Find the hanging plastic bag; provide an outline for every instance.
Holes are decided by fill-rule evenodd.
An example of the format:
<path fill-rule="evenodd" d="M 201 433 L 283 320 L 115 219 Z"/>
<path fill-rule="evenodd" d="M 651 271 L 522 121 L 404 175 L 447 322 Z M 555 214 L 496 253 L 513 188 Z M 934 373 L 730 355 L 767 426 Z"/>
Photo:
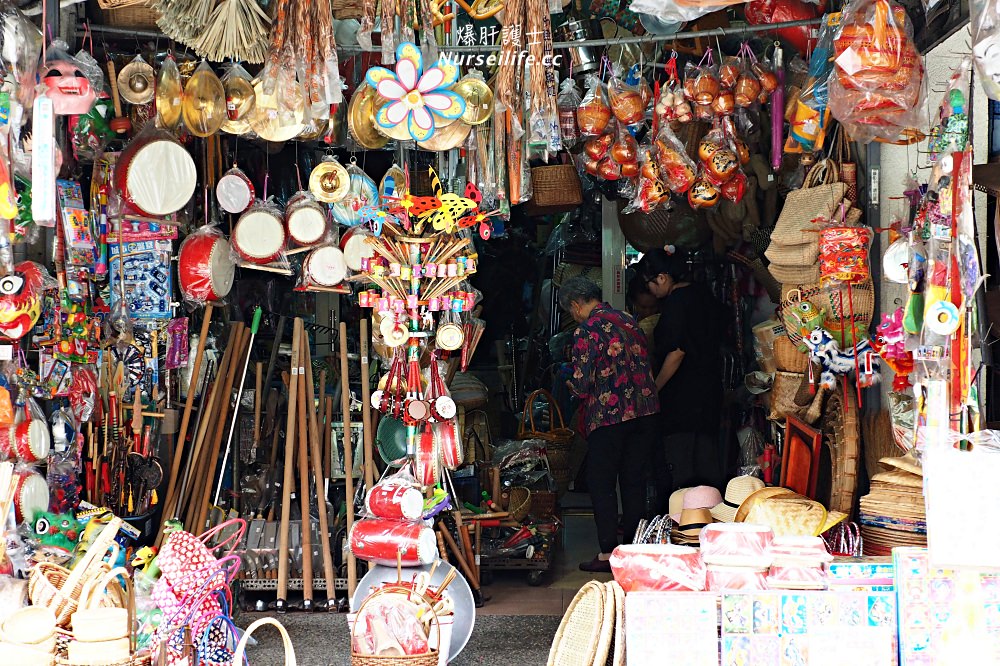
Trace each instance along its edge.
<path fill-rule="evenodd" d="M 639 167 L 640 171 L 634 196 L 622 212 L 624 214 L 638 211 L 648 213 L 666 204 L 669 200 L 669 191 L 661 180 L 661 170 L 652 145 L 647 143 L 639 147 Z"/>
<path fill-rule="evenodd" d="M 912 27 L 903 7 L 884 0 L 855 0 L 845 8 L 840 29 L 834 41 L 835 70 L 829 81 L 830 111 L 843 126 L 853 140 L 866 143 L 876 139 L 893 142 L 915 129 L 919 130 L 925 125 L 923 114 L 925 91 L 924 69 L 922 59 L 913 42 Z"/>
<path fill-rule="evenodd" d="M 577 122 L 577 110 L 581 105 L 582 101 L 578 87 L 572 77 L 562 80 L 557 102 L 560 131 L 564 147 L 569 148 L 573 147 L 580 139 L 580 132 Z"/>
<path fill-rule="evenodd" d="M 646 106 L 638 87 L 626 84 L 620 77 L 613 76 L 607 87 L 608 91 L 611 110 L 618 121 L 626 125 L 632 125 L 643 121 Z"/>
<path fill-rule="evenodd" d="M 970 17 L 972 53 L 984 91 L 990 99 L 1000 100 L 1000 8 L 996 3 L 985 0 L 970 0 Z"/>
<path fill-rule="evenodd" d="M 180 289 L 185 302 L 198 306 L 220 301 L 228 295 L 234 280 L 235 267 L 239 259 L 228 240 L 215 225 L 205 225 L 187 236 L 181 244 L 178 256 L 178 273 Z"/>
<path fill-rule="evenodd" d="M 587 77 L 587 91 L 577 111 L 577 123 L 582 135 L 587 136 L 597 136 L 603 134 L 607 128 L 611 119 L 612 111 L 608 103 L 604 85 L 597 76 L 591 75 Z"/>
<path fill-rule="evenodd" d="M 824 20 L 816 47 L 809 62 L 808 77 L 806 84 L 797 97 L 789 122 L 789 134 L 784 147 L 785 153 L 807 153 L 816 151 L 824 142 L 826 129 L 829 123 L 829 88 L 828 84 L 833 66 L 833 39 L 840 24 L 838 15 L 828 15 Z"/>
<path fill-rule="evenodd" d="M 696 179 L 696 166 L 694 162 L 687 154 L 683 145 L 670 128 L 668 124 L 662 124 L 655 140 L 656 157 L 660 173 L 660 179 L 667 189 L 676 194 L 682 194 L 688 191 Z"/>

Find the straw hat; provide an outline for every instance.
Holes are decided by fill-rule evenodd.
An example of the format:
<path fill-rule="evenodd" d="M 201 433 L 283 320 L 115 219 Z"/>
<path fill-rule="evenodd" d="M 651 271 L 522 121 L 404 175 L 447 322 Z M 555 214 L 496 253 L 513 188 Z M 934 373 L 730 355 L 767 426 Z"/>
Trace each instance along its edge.
<path fill-rule="evenodd" d="M 683 498 L 685 494 L 691 488 L 681 488 L 672 492 L 668 500 L 668 515 L 673 519 L 674 516 L 679 516 L 683 508 Z"/>
<path fill-rule="evenodd" d="M 899 457 L 887 457 L 879 459 L 879 463 L 885 466 L 905 471 L 922 477 L 923 473 L 922 464 L 916 457 L 912 449 L 904 455 Z"/>
<path fill-rule="evenodd" d="M 764 482 L 756 477 L 748 475 L 734 477 L 727 484 L 724 500 L 711 509 L 711 514 L 719 522 L 734 522 L 736 515 L 741 503 L 756 491 L 766 488 Z"/>
<path fill-rule="evenodd" d="M 775 486 L 763 488 L 754 492 L 743 501 L 738 508 L 734 518 L 734 522 L 745 522 L 748 514 L 755 503 L 774 496 L 789 494 L 790 495 L 799 496 L 786 488 Z"/>
<path fill-rule="evenodd" d="M 672 542 L 683 545 L 699 546 L 701 531 L 705 526 L 714 522 L 710 510 L 706 508 L 685 508 L 680 514 L 677 521 L 678 525 L 672 532 Z"/>
<path fill-rule="evenodd" d="M 845 519 L 847 514 L 835 511 L 828 512 L 819 502 L 795 494 L 791 493 L 785 495 L 777 495 L 755 502 L 747 517 L 746 522 L 771 527 L 776 537 L 795 536 L 818 536 L 824 533 Z"/>
<path fill-rule="evenodd" d="M 699 521 L 702 522 L 712 522 L 711 515 L 708 510 L 722 502 L 722 497 L 719 491 L 715 487 L 709 486 L 697 486 L 686 490 L 683 495 L 682 512 L 670 515 L 671 519 L 680 524 L 686 524 L 681 522 L 684 509 L 705 509 L 709 517 L 709 521 Z"/>

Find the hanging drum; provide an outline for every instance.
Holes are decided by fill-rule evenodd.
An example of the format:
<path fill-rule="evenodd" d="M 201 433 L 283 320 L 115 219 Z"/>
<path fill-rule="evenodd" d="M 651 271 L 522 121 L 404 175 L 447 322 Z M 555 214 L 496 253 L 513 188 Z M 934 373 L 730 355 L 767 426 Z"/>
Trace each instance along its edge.
<path fill-rule="evenodd" d="M 114 181 L 123 198 L 145 215 L 160 216 L 172 214 L 186 205 L 194 193 L 197 183 L 196 167 L 190 153 L 167 133 L 158 131 L 145 136 L 141 136 L 132 141 L 121 154 L 117 162 Z"/>
<path fill-rule="evenodd" d="M 311 194 L 307 192 L 298 192 L 287 203 L 285 217 L 289 238 L 300 247 L 310 247 L 322 241 L 326 234 L 327 228 L 327 218 L 324 210 Z"/>
<path fill-rule="evenodd" d="M 44 461 L 48 456 L 51 445 L 51 436 L 46 422 L 38 419 L 28 419 L 0 431 L 0 451 L 6 458 L 13 459 L 30 464 Z"/>
<path fill-rule="evenodd" d="M 256 264 L 267 264 L 279 259 L 285 248 L 285 229 L 281 217 L 274 207 L 263 205 L 253 207 L 241 215 L 233 231 L 232 238 L 233 248 L 243 260 Z"/>
<path fill-rule="evenodd" d="M 333 287 L 340 284 L 347 277 L 347 268 L 342 251 L 338 247 L 327 245 L 310 251 L 303 264 L 303 272 L 310 283 L 323 287 Z"/>
<path fill-rule="evenodd" d="M 247 175 L 235 165 L 219 179 L 216 189 L 216 197 L 221 207 L 227 212 L 233 214 L 240 214 L 246 211 L 253 203 L 255 196 L 255 191 L 252 183 Z"/>
<path fill-rule="evenodd" d="M 49 505 L 49 489 L 45 478 L 39 473 L 29 469 L 14 472 L 15 495 L 14 502 L 15 516 L 18 523 L 34 521 L 36 514 L 47 510 Z"/>
<path fill-rule="evenodd" d="M 191 234 L 182 244 L 178 258 L 178 274 L 182 293 L 187 300 L 199 303 L 219 301 L 228 295 L 234 280 L 235 265 L 231 256 L 231 246 L 225 237 L 216 231 Z"/>
<path fill-rule="evenodd" d="M 346 265 L 353 272 L 362 272 L 364 259 L 372 259 L 375 255 L 374 246 L 365 240 L 371 237 L 371 231 L 362 225 L 347 229 L 341 237 L 340 246 L 344 254 Z"/>

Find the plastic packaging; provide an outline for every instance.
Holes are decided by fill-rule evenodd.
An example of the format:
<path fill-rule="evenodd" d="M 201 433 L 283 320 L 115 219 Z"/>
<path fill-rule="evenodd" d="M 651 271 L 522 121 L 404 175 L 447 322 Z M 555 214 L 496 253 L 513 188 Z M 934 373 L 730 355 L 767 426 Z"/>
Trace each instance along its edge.
<path fill-rule="evenodd" d="M 667 23 L 683 23 L 693 21 L 707 14 L 724 8 L 730 5 L 740 3 L 733 0 L 635 0 L 629 7 L 631 12 L 642 14 L 650 14 Z"/>
<path fill-rule="evenodd" d="M 611 110 L 618 121 L 626 125 L 632 125 L 640 122 L 644 119 L 646 105 L 638 87 L 626 84 L 620 77 L 614 76 L 607 86 Z"/>
<path fill-rule="evenodd" d="M 868 261 L 868 249 L 872 240 L 872 229 L 865 227 L 829 227 L 820 231 L 819 251 L 820 276 L 822 284 L 835 283 L 845 283 L 854 284 L 866 281 L 870 276 L 870 269 Z"/>
<path fill-rule="evenodd" d="M 766 568 L 771 562 L 770 548 L 774 538 L 773 530 L 766 526 L 743 523 L 712 523 L 702 529 L 700 540 L 702 556 L 705 563 L 709 565 Z"/>
<path fill-rule="evenodd" d="M 669 202 L 669 191 L 661 179 L 662 172 L 653 147 L 649 144 L 645 144 L 639 148 L 640 161 L 639 166 L 639 175 L 634 196 L 621 214 L 626 214 L 637 211 L 648 213 Z"/>
<path fill-rule="evenodd" d="M 616 547 L 611 556 L 610 561 L 615 580 L 620 584 L 626 593 L 637 591 L 703 591 L 705 587 L 705 568 L 698 549 L 670 544 L 644 544 L 642 545 L 623 545 Z"/>
<path fill-rule="evenodd" d="M 997 56 L 1000 50 L 1000 7 L 995 3 L 988 0 L 971 0 L 969 4 L 971 16 L 970 20 L 972 47 L 972 54 L 984 92 L 991 99 L 1000 101 L 1000 60 Z"/>
<path fill-rule="evenodd" d="M 417 520 L 422 517 L 424 503 L 422 494 L 412 478 L 407 475 L 408 479 L 398 478 L 398 474 L 374 485 L 367 495 L 365 503 L 366 508 L 371 515 L 375 517 L 397 520 Z"/>
<path fill-rule="evenodd" d="M 833 40 L 840 23 L 837 15 L 829 15 L 824 18 L 814 52 L 809 62 L 808 77 L 805 85 L 794 102 L 793 110 L 789 119 L 789 135 L 785 143 L 784 151 L 790 153 L 808 153 L 816 150 L 823 145 L 829 120 L 829 85 L 830 74 L 833 68 Z"/>
<path fill-rule="evenodd" d="M 660 178 L 664 185 L 672 192 L 676 194 L 682 194 L 688 191 L 694 183 L 696 178 L 696 164 L 688 155 L 683 145 L 670 128 L 668 124 L 664 123 L 660 127 L 655 141 L 656 157 L 660 171 Z"/>
<path fill-rule="evenodd" d="M 227 296 L 233 284 L 236 264 L 238 257 L 225 237 L 215 225 L 206 225 L 187 236 L 181 244 L 178 256 L 178 275 L 181 292 L 185 301 L 194 305 L 203 305 L 208 302 L 219 302 Z"/>
<path fill-rule="evenodd" d="M 599 136 L 605 132 L 611 119 L 612 111 L 608 103 L 604 85 L 597 76 L 591 75 L 587 77 L 587 88 L 586 93 L 577 111 L 577 124 L 583 136 Z"/>
<path fill-rule="evenodd" d="M 258 201 L 240 216 L 233 229 L 231 240 L 233 250 L 243 261 L 244 265 L 266 265 L 287 269 L 289 264 L 286 252 L 287 240 L 281 209 L 273 202 Z"/>
<path fill-rule="evenodd" d="M 147 216 L 160 216 L 175 213 L 189 203 L 197 185 L 197 171 L 191 154 L 167 131 L 156 129 L 152 123 L 147 123 L 143 130 L 136 135 L 117 160 L 114 176 L 114 184 L 123 200 Z"/>
<path fill-rule="evenodd" d="M 52 102 L 53 111 L 57 115 L 78 115 L 87 113 L 95 101 L 98 90 L 84 73 L 88 67 L 70 54 L 68 45 L 63 40 L 53 40 L 46 51 L 46 59 L 41 78 L 45 88 L 45 94 Z"/>
<path fill-rule="evenodd" d="M 431 564 L 438 556 L 437 541 L 433 530 L 422 523 L 397 521 L 379 518 L 360 520 L 354 525 L 349 536 L 349 544 L 351 551 L 357 558 L 385 566 L 395 567 L 397 563 L 397 554 L 403 567 L 413 567 Z"/>
<path fill-rule="evenodd" d="M 366 602 L 355 619 L 352 631 L 352 652 L 361 655 L 385 655 L 387 650 L 397 650 L 404 655 L 416 655 L 425 654 L 430 650 L 424 623 L 420 617 L 421 607 L 403 595 L 389 594 L 381 594 Z"/>
<path fill-rule="evenodd" d="M 707 589 L 714 592 L 741 592 L 762 591 L 767 589 L 766 576 L 767 568 L 742 567 L 734 566 L 730 567 L 709 565 L 706 568 L 706 581 Z"/>
<path fill-rule="evenodd" d="M 835 71 L 829 82 L 830 110 L 854 141 L 867 143 L 875 139 L 893 142 L 925 125 L 923 113 L 926 86 L 922 59 L 913 42 L 913 30 L 904 8 L 884 0 L 853 0 L 843 10 L 840 29 L 834 41 Z"/>

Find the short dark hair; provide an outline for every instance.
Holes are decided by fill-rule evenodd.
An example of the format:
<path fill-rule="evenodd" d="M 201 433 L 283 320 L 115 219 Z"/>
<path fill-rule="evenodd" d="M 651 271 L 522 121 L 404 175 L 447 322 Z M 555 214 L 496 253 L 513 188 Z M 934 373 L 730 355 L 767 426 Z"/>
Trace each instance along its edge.
<path fill-rule="evenodd" d="M 600 301 L 602 298 L 602 292 L 600 287 L 592 281 L 584 277 L 578 276 L 567 279 L 560 285 L 558 295 L 559 304 L 561 308 L 568 311 L 572 303 L 586 304 L 595 301 Z"/>
<path fill-rule="evenodd" d="M 676 281 L 689 279 L 689 271 L 686 261 L 676 254 L 668 254 L 664 249 L 655 249 L 643 255 L 638 265 L 639 273 L 647 284 L 661 274 L 668 274 Z"/>
<path fill-rule="evenodd" d="M 649 288 L 648 282 L 642 273 L 637 271 L 629 281 L 627 288 L 627 299 L 629 303 L 634 305 L 639 297 L 646 295 L 653 296 Z"/>

